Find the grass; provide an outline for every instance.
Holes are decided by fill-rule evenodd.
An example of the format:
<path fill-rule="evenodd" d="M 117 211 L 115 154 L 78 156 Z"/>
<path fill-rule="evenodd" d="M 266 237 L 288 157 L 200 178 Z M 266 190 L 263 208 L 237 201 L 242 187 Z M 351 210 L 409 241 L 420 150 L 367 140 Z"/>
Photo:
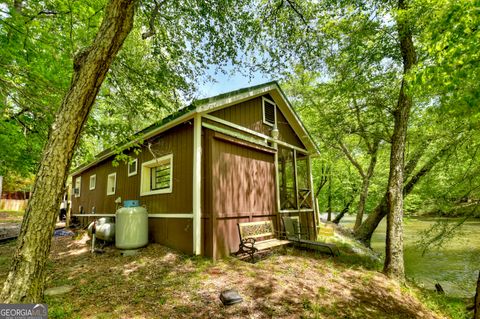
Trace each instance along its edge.
<path fill-rule="evenodd" d="M 415 287 L 409 289 L 409 293 L 416 296 L 424 304 L 429 308 L 433 310 L 445 314 L 448 318 L 463 319 L 471 319 L 474 313 L 466 310 L 468 305 L 473 304 L 473 300 L 471 301 L 464 298 L 449 297 L 443 294 L 439 294 L 435 292 Z"/>
<path fill-rule="evenodd" d="M 74 290 L 64 295 L 46 296 L 45 301 L 48 305 L 50 318 L 226 318 L 391 318 L 446 318 L 467 318 L 461 315 L 462 301 L 456 303 L 448 298 L 425 292 L 413 287 L 403 288 L 377 271 L 378 266 L 366 255 L 355 255 L 345 242 L 341 247 L 341 257 L 333 258 L 324 254 L 287 248 L 270 253 L 254 264 L 227 257 L 214 263 L 207 258 L 187 256 L 157 244 L 151 244 L 142 250 L 138 256 L 123 257 L 113 248 L 107 248 L 105 254 L 93 255 L 89 252 L 89 238 L 83 233 L 74 237 L 54 238 L 50 258 L 47 264 L 47 287 L 72 286 Z M 6 278 L 9 263 L 15 246 L 12 242 L 0 245 L 0 282 Z M 244 299 L 243 303 L 224 308 L 219 299 L 220 291 L 235 288 Z"/>
<path fill-rule="evenodd" d="M 24 211 L 11 211 L 1 210 L 0 213 L 0 223 L 17 223 L 22 221 L 24 213 Z"/>

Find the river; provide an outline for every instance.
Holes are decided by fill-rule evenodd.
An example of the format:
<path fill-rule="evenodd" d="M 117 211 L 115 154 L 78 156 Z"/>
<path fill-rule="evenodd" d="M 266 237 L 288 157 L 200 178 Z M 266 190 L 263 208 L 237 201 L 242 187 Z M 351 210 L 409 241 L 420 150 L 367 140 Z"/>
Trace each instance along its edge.
<path fill-rule="evenodd" d="M 428 289 L 434 289 L 435 283 L 440 283 L 447 295 L 458 297 L 473 297 L 475 293 L 475 287 L 480 267 L 480 220 L 476 219 L 469 220 L 462 225 L 460 233 L 439 249 L 428 250 L 422 257 L 422 249 L 416 245 L 420 237 L 420 233 L 433 225 L 438 218 L 405 218 L 404 223 L 404 255 L 406 276 L 420 285 Z M 386 224 L 385 219 L 379 226 L 372 237 L 371 248 L 384 255 L 385 247 L 385 232 Z M 352 227 L 354 223 L 355 216 L 345 216 L 341 223 L 342 225 Z M 456 223 L 459 219 L 444 219 L 449 223 Z"/>

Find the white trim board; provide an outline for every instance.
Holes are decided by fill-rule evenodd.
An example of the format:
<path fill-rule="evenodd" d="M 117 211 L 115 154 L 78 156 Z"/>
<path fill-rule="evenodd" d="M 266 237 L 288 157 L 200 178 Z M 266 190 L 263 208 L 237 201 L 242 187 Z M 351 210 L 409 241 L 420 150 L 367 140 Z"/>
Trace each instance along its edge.
<path fill-rule="evenodd" d="M 197 113 L 202 115 L 240 103 L 247 100 L 261 96 L 266 94 L 270 94 L 274 101 L 277 107 L 283 114 L 294 131 L 307 148 L 309 154 L 319 155 L 318 148 L 309 135 L 299 118 L 293 110 L 291 105 L 277 83 L 273 82 L 259 88 L 248 90 L 245 92 L 213 101 L 199 106 L 195 109 L 149 132 L 122 146 L 126 148 L 142 140 L 146 140 L 179 124 L 192 119 Z M 108 158 L 116 153 L 112 150 L 91 163 L 72 172 L 72 176 L 77 175 Z"/>
<path fill-rule="evenodd" d="M 263 124 L 267 125 L 271 127 L 276 127 L 277 125 L 277 106 L 275 102 L 263 96 L 262 97 L 262 118 Z M 266 120 L 265 115 L 265 102 L 269 103 L 269 104 L 273 105 L 274 119 L 274 123 L 271 123 Z"/>
<path fill-rule="evenodd" d="M 172 153 L 159 157 L 160 158 L 155 158 L 146 162 L 142 163 L 141 167 L 140 178 L 140 196 L 145 196 L 159 194 L 165 194 L 173 192 L 173 155 Z M 151 181 L 152 175 L 151 169 L 159 166 L 168 162 L 170 166 L 169 179 L 169 187 L 160 189 L 152 190 L 151 187 Z"/>
<path fill-rule="evenodd" d="M 127 163 L 127 173 L 128 177 L 134 176 L 137 175 L 138 171 L 138 158 L 136 158 L 131 161 L 132 162 Z M 133 165 L 135 162 L 135 170 L 134 172 L 130 172 L 130 165 Z"/>
<path fill-rule="evenodd" d="M 274 83 L 257 89 L 247 91 L 239 94 L 221 99 L 202 105 L 198 109 L 197 107 L 197 112 L 202 113 L 210 113 L 220 109 L 222 109 L 242 102 L 259 96 L 264 95 L 279 87 Z"/>
<path fill-rule="evenodd" d="M 96 174 L 92 174 L 91 176 L 90 174 L 89 181 L 89 190 L 95 190 L 96 188 Z M 92 180 L 93 182 L 93 187 L 92 184 Z"/>
<path fill-rule="evenodd" d="M 117 215 L 113 214 L 73 214 L 70 216 L 75 217 L 114 217 Z"/>
<path fill-rule="evenodd" d="M 148 214 L 149 219 L 150 218 L 193 218 L 193 214 Z M 116 217 L 116 214 L 72 214 L 73 217 Z"/>
<path fill-rule="evenodd" d="M 303 124 L 293 109 L 290 103 L 282 91 L 277 83 L 271 83 L 271 84 L 260 88 L 237 94 L 237 95 L 211 102 L 201 106 L 197 110 L 197 112 L 206 113 L 210 113 L 250 99 L 258 97 L 266 94 L 270 94 L 276 106 L 283 114 L 294 131 L 307 148 L 308 152 L 314 154 L 319 154 L 319 150 L 318 148 L 311 138 Z"/>
<path fill-rule="evenodd" d="M 189 219 L 194 217 L 193 214 L 148 214 L 148 217 L 151 218 L 187 218 Z"/>
<path fill-rule="evenodd" d="M 107 187 L 106 194 L 107 196 L 114 195 L 115 195 L 117 188 L 117 180 L 116 176 L 117 176 L 116 172 L 115 172 L 107 175 Z M 112 185 L 109 184 L 112 179 L 113 176 L 113 185 L 112 190 L 113 189 L 112 191 L 111 188 Z"/>
<path fill-rule="evenodd" d="M 193 255 L 201 255 L 201 203 L 202 199 L 201 192 L 201 183 L 202 161 L 202 119 L 200 114 L 196 114 L 194 118 L 193 147 L 193 194 L 192 198 L 193 206 Z"/>
<path fill-rule="evenodd" d="M 308 151 L 304 149 L 298 147 L 274 138 L 258 132 L 244 127 L 210 115 L 203 115 L 204 118 L 218 123 L 238 130 L 260 138 L 263 140 L 271 142 L 281 145 L 288 148 L 293 149 L 300 152 L 304 154 L 308 154 Z M 211 124 L 206 123 L 202 126 L 209 128 L 211 128 L 206 126 Z M 248 137 L 244 139 L 248 141 L 250 140 Z M 221 129 L 223 128 L 218 128 Z"/>
<path fill-rule="evenodd" d="M 197 111 L 193 110 L 151 131 L 130 142 L 129 142 L 122 146 L 123 148 L 127 148 L 142 140 L 148 139 L 180 124 L 192 118 Z M 116 154 L 113 150 L 109 152 L 90 163 L 85 166 L 78 169 L 69 174 L 72 176 L 75 176 L 103 161 Z"/>
<path fill-rule="evenodd" d="M 279 213 L 293 213 L 308 212 L 312 212 L 315 210 L 313 209 L 296 209 L 292 210 L 279 210 Z"/>

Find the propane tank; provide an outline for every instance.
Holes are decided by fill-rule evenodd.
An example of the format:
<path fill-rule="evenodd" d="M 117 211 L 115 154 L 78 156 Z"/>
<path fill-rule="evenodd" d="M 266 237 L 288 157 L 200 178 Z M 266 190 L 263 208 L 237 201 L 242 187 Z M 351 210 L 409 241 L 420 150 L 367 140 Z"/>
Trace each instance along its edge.
<path fill-rule="evenodd" d="M 124 202 L 124 207 L 119 208 L 116 213 L 116 223 L 115 244 L 118 249 L 134 249 L 142 247 L 148 244 L 148 214 L 146 208 L 139 206 L 138 201 L 132 200 Z"/>
<path fill-rule="evenodd" d="M 103 217 L 91 223 L 88 227 L 88 233 L 91 238 L 92 238 L 93 234 L 93 228 L 95 225 L 95 234 L 96 238 L 106 241 L 112 242 L 115 238 L 115 223 L 113 217 Z"/>

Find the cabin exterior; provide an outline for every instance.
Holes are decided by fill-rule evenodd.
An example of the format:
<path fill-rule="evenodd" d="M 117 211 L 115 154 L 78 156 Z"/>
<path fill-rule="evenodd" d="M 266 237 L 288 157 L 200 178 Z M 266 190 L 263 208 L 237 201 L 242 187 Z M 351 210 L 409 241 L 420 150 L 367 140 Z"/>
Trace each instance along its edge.
<path fill-rule="evenodd" d="M 96 160 L 74 170 L 72 174 L 72 214 L 85 224 L 96 217 L 113 215 L 123 200 L 138 200 L 149 212 L 149 239 L 187 253 L 209 256 L 216 259 L 238 250 L 239 240 L 237 222 L 272 220 L 278 232 L 282 230 L 281 219 L 282 214 L 299 216 L 303 227 L 314 239 L 316 228 L 310 158 L 317 154 L 318 150 L 276 82 L 265 84 L 236 91 L 195 102 L 190 106 L 139 133 L 137 141 L 143 141 L 135 153 L 126 144 L 124 153 L 134 159 L 127 163 L 121 162 L 116 166 L 112 165 L 116 154 L 110 149 L 97 156 Z"/>

